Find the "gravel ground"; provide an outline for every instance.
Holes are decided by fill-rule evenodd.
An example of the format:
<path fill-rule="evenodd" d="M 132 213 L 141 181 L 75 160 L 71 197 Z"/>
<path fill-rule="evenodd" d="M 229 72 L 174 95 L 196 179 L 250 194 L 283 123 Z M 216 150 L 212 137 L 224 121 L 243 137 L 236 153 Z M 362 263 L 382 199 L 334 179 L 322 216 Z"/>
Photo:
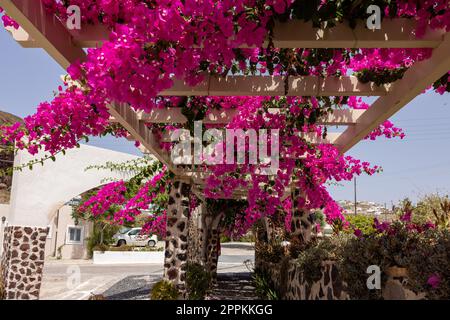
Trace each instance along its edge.
<path fill-rule="evenodd" d="M 214 300 L 256 300 L 258 299 L 255 292 L 255 288 L 253 285 L 251 274 L 248 272 L 241 272 L 239 273 L 228 273 L 218 274 L 218 282 L 214 287 L 211 293 L 207 299 Z"/>
<path fill-rule="evenodd" d="M 218 273 L 218 282 L 214 287 L 207 299 L 210 300 L 256 300 L 255 288 L 252 283 L 251 274 L 248 272 L 241 272 L 237 273 Z M 145 275 L 141 276 L 129 276 L 119 281 L 103 293 L 103 296 L 108 300 L 149 300 L 150 293 L 152 286 L 162 278 L 161 276 L 153 275 Z"/>
<path fill-rule="evenodd" d="M 151 288 L 157 282 L 163 278 L 161 276 L 153 275 L 145 275 L 141 276 L 129 276 L 121 280 L 108 289 L 103 294 L 107 300 L 149 300 Z"/>

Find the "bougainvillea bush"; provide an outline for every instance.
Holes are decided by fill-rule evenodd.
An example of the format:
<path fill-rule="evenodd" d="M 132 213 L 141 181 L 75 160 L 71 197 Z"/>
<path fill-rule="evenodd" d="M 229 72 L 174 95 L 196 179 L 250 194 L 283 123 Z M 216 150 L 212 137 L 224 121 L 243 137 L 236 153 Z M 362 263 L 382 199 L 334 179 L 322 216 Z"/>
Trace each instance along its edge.
<path fill-rule="evenodd" d="M 329 221 L 342 217 L 340 208 L 327 192 L 325 184 L 331 180 L 349 180 L 362 173 L 374 174 L 379 168 L 340 153 L 334 146 L 326 144 L 312 145 L 300 134 L 312 133 L 320 137 L 327 136 L 327 129 L 318 124 L 318 119 L 336 108 L 367 109 L 368 105 L 358 97 L 270 97 L 206 97 L 159 97 L 158 94 L 172 86 L 174 79 L 181 79 L 190 85 L 198 85 L 208 73 L 218 77 L 228 75 L 277 75 L 285 77 L 287 84 L 290 76 L 305 75 L 332 77 L 355 75 L 363 82 L 373 82 L 377 85 L 387 84 L 401 78 L 414 63 L 430 58 L 432 49 L 275 49 L 272 40 L 274 25 L 292 20 L 312 21 L 315 26 L 330 28 L 342 22 L 354 27 L 365 23 L 369 1 L 331 0 L 184 0 L 156 0 L 152 1 L 130 0 L 44 0 L 47 10 L 63 21 L 67 20 L 66 8 L 70 5 L 80 5 L 83 24 L 104 25 L 110 30 L 109 40 L 100 47 L 89 49 L 85 61 L 76 61 L 67 70 L 69 76 L 52 101 L 40 103 L 35 114 L 26 118 L 24 123 L 2 128 L 1 142 L 13 144 L 34 154 L 43 149 L 51 158 L 66 149 L 75 147 L 86 137 L 110 134 L 123 137 L 127 133 L 120 126 L 109 124 L 108 103 L 126 103 L 136 110 L 148 111 L 169 106 L 180 107 L 189 119 L 188 128 L 192 127 L 192 122 L 214 109 L 236 108 L 238 113 L 227 127 L 237 129 L 280 129 L 282 159 L 276 176 L 260 175 L 261 165 L 226 165 L 207 168 L 212 173 L 206 184 L 206 196 L 213 198 L 228 198 L 233 190 L 242 187 L 249 188 L 247 207 L 242 221 L 234 225 L 236 232 L 242 233 L 263 215 L 269 215 L 294 205 L 309 208 L 322 208 Z M 375 3 L 380 6 L 385 19 L 400 17 L 417 21 L 416 37 L 422 37 L 428 29 L 450 29 L 449 4 L 447 0 L 380 0 Z M 127 192 L 123 182 L 106 185 L 88 205 L 94 213 L 100 214 L 114 203 L 125 206 L 114 215 L 116 220 L 132 220 L 137 211 L 155 198 L 163 172 L 143 184 L 125 205 L 123 194 Z M 403 131 L 387 121 L 368 135 L 367 139 L 404 137 Z M 280 200 L 285 190 L 293 182 L 305 193 L 294 202 Z M 434 89 L 441 94 L 449 90 L 447 74 L 434 84 Z M 18 28 L 17 24 L 0 9 L 4 26 Z M 177 127 L 171 125 L 149 128 L 168 130 Z M 268 108 L 278 108 L 281 112 L 274 114 L 268 113 Z M 171 148 L 166 144 L 161 144 L 162 148 Z"/>
<path fill-rule="evenodd" d="M 353 229 L 354 234 L 344 233 L 324 238 L 317 238 L 306 245 L 301 244 L 301 250 L 296 249 L 297 244 L 291 241 L 289 250 L 285 250 L 277 241 L 270 243 L 260 243 L 257 247 L 264 256 L 264 262 L 280 263 L 287 260 L 294 261 L 297 267 L 302 271 L 304 278 L 310 285 L 314 282 L 319 281 L 322 276 L 321 265 L 325 262 L 332 262 L 338 270 L 339 278 L 333 281 L 344 281 L 346 291 L 352 299 L 382 299 L 383 290 L 367 289 L 367 279 L 372 273 L 367 272 L 369 266 L 379 266 L 381 273 L 381 289 L 385 287 L 390 267 L 406 268 L 407 279 L 402 283 L 405 288 L 411 290 L 417 294 L 426 294 L 425 299 L 450 299 L 450 233 L 448 229 L 438 227 L 435 222 L 415 223 L 411 212 L 407 211 L 396 221 L 381 223 L 375 219 L 371 231 L 364 234 L 358 229 Z"/>

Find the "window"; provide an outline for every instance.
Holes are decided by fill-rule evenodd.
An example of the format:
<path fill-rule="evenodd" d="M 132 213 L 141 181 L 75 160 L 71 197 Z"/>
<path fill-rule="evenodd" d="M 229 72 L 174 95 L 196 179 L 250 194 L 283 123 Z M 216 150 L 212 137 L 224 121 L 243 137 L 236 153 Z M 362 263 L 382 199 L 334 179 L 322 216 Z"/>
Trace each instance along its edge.
<path fill-rule="evenodd" d="M 84 227 L 76 226 L 68 226 L 67 229 L 66 240 L 66 244 L 82 244 L 83 242 Z"/>
<path fill-rule="evenodd" d="M 53 225 L 49 225 L 47 226 L 48 230 L 47 239 L 52 239 L 53 231 Z"/>
<path fill-rule="evenodd" d="M 131 230 L 128 234 L 130 236 L 136 235 L 140 233 L 141 231 L 141 229 L 133 229 L 135 230 Z"/>

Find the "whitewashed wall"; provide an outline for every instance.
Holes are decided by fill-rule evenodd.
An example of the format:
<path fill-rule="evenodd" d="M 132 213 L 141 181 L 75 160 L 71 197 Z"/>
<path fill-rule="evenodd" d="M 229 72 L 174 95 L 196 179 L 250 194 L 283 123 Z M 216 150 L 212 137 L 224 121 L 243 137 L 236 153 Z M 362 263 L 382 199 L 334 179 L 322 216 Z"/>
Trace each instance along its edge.
<path fill-rule="evenodd" d="M 68 201 L 76 196 L 101 184 L 103 179 L 111 177 L 127 179 L 126 176 L 106 170 L 84 170 L 89 166 L 103 164 L 108 161 L 121 162 L 139 158 L 137 156 L 81 144 L 80 148 L 67 151 L 66 155 L 58 156 L 56 161 L 46 161 L 43 167 L 39 164 L 34 166 L 33 171 L 27 168 L 22 171 L 15 171 L 13 176 L 10 205 L 9 220 L 9 225 L 47 227 L 56 211 Z M 28 162 L 34 158 L 26 152 L 19 152 L 15 159 L 15 167 Z"/>

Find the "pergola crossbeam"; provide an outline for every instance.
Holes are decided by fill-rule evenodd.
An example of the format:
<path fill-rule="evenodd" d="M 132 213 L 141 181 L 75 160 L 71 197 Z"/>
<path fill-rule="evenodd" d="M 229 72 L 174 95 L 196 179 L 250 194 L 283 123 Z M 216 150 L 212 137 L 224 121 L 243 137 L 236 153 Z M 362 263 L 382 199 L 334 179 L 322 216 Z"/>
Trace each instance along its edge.
<path fill-rule="evenodd" d="M 148 123 L 173 124 L 185 124 L 188 120 L 183 114 L 181 108 L 171 108 L 155 109 L 148 113 L 141 111 L 136 113 L 139 120 Z M 366 110 L 350 109 L 335 109 L 333 112 L 328 114 L 324 117 L 319 119 L 317 123 L 320 125 L 334 125 L 339 126 L 356 124 L 358 119 Z M 206 114 L 205 118 L 202 120 L 204 124 L 226 124 L 230 122 L 237 113 L 238 109 L 224 109 L 220 110 L 212 110 Z M 275 114 L 280 112 L 280 109 L 274 108 L 269 108 L 269 113 Z M 110 122 L 116 122 L 113 117 Z"/>
<path fill-rule="evenodd" d="M 286 22 L 276 22 L 274 29 L 273 43 L 276 48 L 437 48 L 442 40 L 444 32 L 439 30 L 434 30 L 428 29 L 423 37 L 418 38 L 415 33 L 416 25 L 415 20 L 402 18 L 391 19 L 385 18 L 382 23 L 382 28 L 374 30 L 367 29 L 364 23 L 360 22 L 355 29 L 351 29 L 346 23 L 342 23 L 330 28 L 314 28 L 311 22 L 306 22 L 298 20 L 294 20 Z M 82 48 L 96 47 L 108 40 L 109 30 L 103 25 L 88 25 L 83 27 L 81 31 L 77 31 L 71 32 L 75 44 Z M 24 47 L 42 47 L 41 43 L 30 37 L 20 37 L 16 40 Z M 268 40 L 265 40 L 264 46 L 268 46 Z M 240 46 L 243 48 L 248 48 L 248 46 Z"/>
<path fill-rule="evenodd" d="M 357 143 L 363 139 L 371 132 L 407 104 L 424 91 L 433 83 L 448 72 L 450 69 L 450 33 L 448 33 L 440 46 L 433 50 L 433 54 L 431 58 L 417 63 L 407 71 L 402 79 L 395 82 L 389 95 L 378 98 L 366 112 L 360 117 L 355 125 L 348 128 L 336 142 L 341 148 L 341 152 L 345 153 Z"/>
<path fill-rule="evenodd" d="M 411 19 L 396 18 L 383 20 L 381 29 L 370 30 L 365 27 L 364 23 L 360 22 L 355 29 L 351 29 L 348 25 L 344 23 L 336 25 L 335 27 L 323 29 L 313 28 L 312 23 L 294 20 L 283 23 L 277 23 L 274 30 L 274 46 L 278 48 L 434 48 L 438 47 L 443 39 L 444 31 L 428 29 L 424 36 L 418 38 L 415 32 L 416 26 L 416 22 Z"/>
<path fill-rule="evenodd" d="M 66 70 L 72 62 L 77 60 L 81 60 L 85 58 L 86 54 L 83 49 L 74 45 L 71 35 L 62 23 L 54 16 L 46 12 L 42 1 L 38 0 L 0 0 L 0 4 L 13 19 L 18 22 L 20 26 L 19 30 L 9 29 L 13 34 L 16 39 L 23 39 L 28 41 L 32 41 L 37 44 L 42 48 Z"/>
<path fill-rule="evenodd" d="M 137 141 L 147 150 L 152 153 L 155 157 L 169 168 L 172 172 L 176 172 L 168 154 L 164 152 L 160 149 L 158 141 L 155 136 L 147 127 L 144 122 L 140 121 L 136 113 L 129 105 L 123 104 L 114 104 L 109 106 L 109 111 L 112 117 L 128 131 L 132 140 Z"/>
<path fill-rule="evenodd" d="M 180 80 L 174 80 L 173 87 L 160 93 L 161 96 L 270 96 L 347 96 L 351 95 L 358 96 L 383 96 L 388 94 L 390 86 L 386 85 L 378 86 L 373 83 L 361 83 L 355 76 L 333 77 L 323 78 L 316 76 L 291 76 L 288 80 L 287 93 L 285 90 L 285 77 L 281 76 L 229 76 L 220 78 L 212 76 L 208 76 L 203 82 L 193 88 Z"/>

